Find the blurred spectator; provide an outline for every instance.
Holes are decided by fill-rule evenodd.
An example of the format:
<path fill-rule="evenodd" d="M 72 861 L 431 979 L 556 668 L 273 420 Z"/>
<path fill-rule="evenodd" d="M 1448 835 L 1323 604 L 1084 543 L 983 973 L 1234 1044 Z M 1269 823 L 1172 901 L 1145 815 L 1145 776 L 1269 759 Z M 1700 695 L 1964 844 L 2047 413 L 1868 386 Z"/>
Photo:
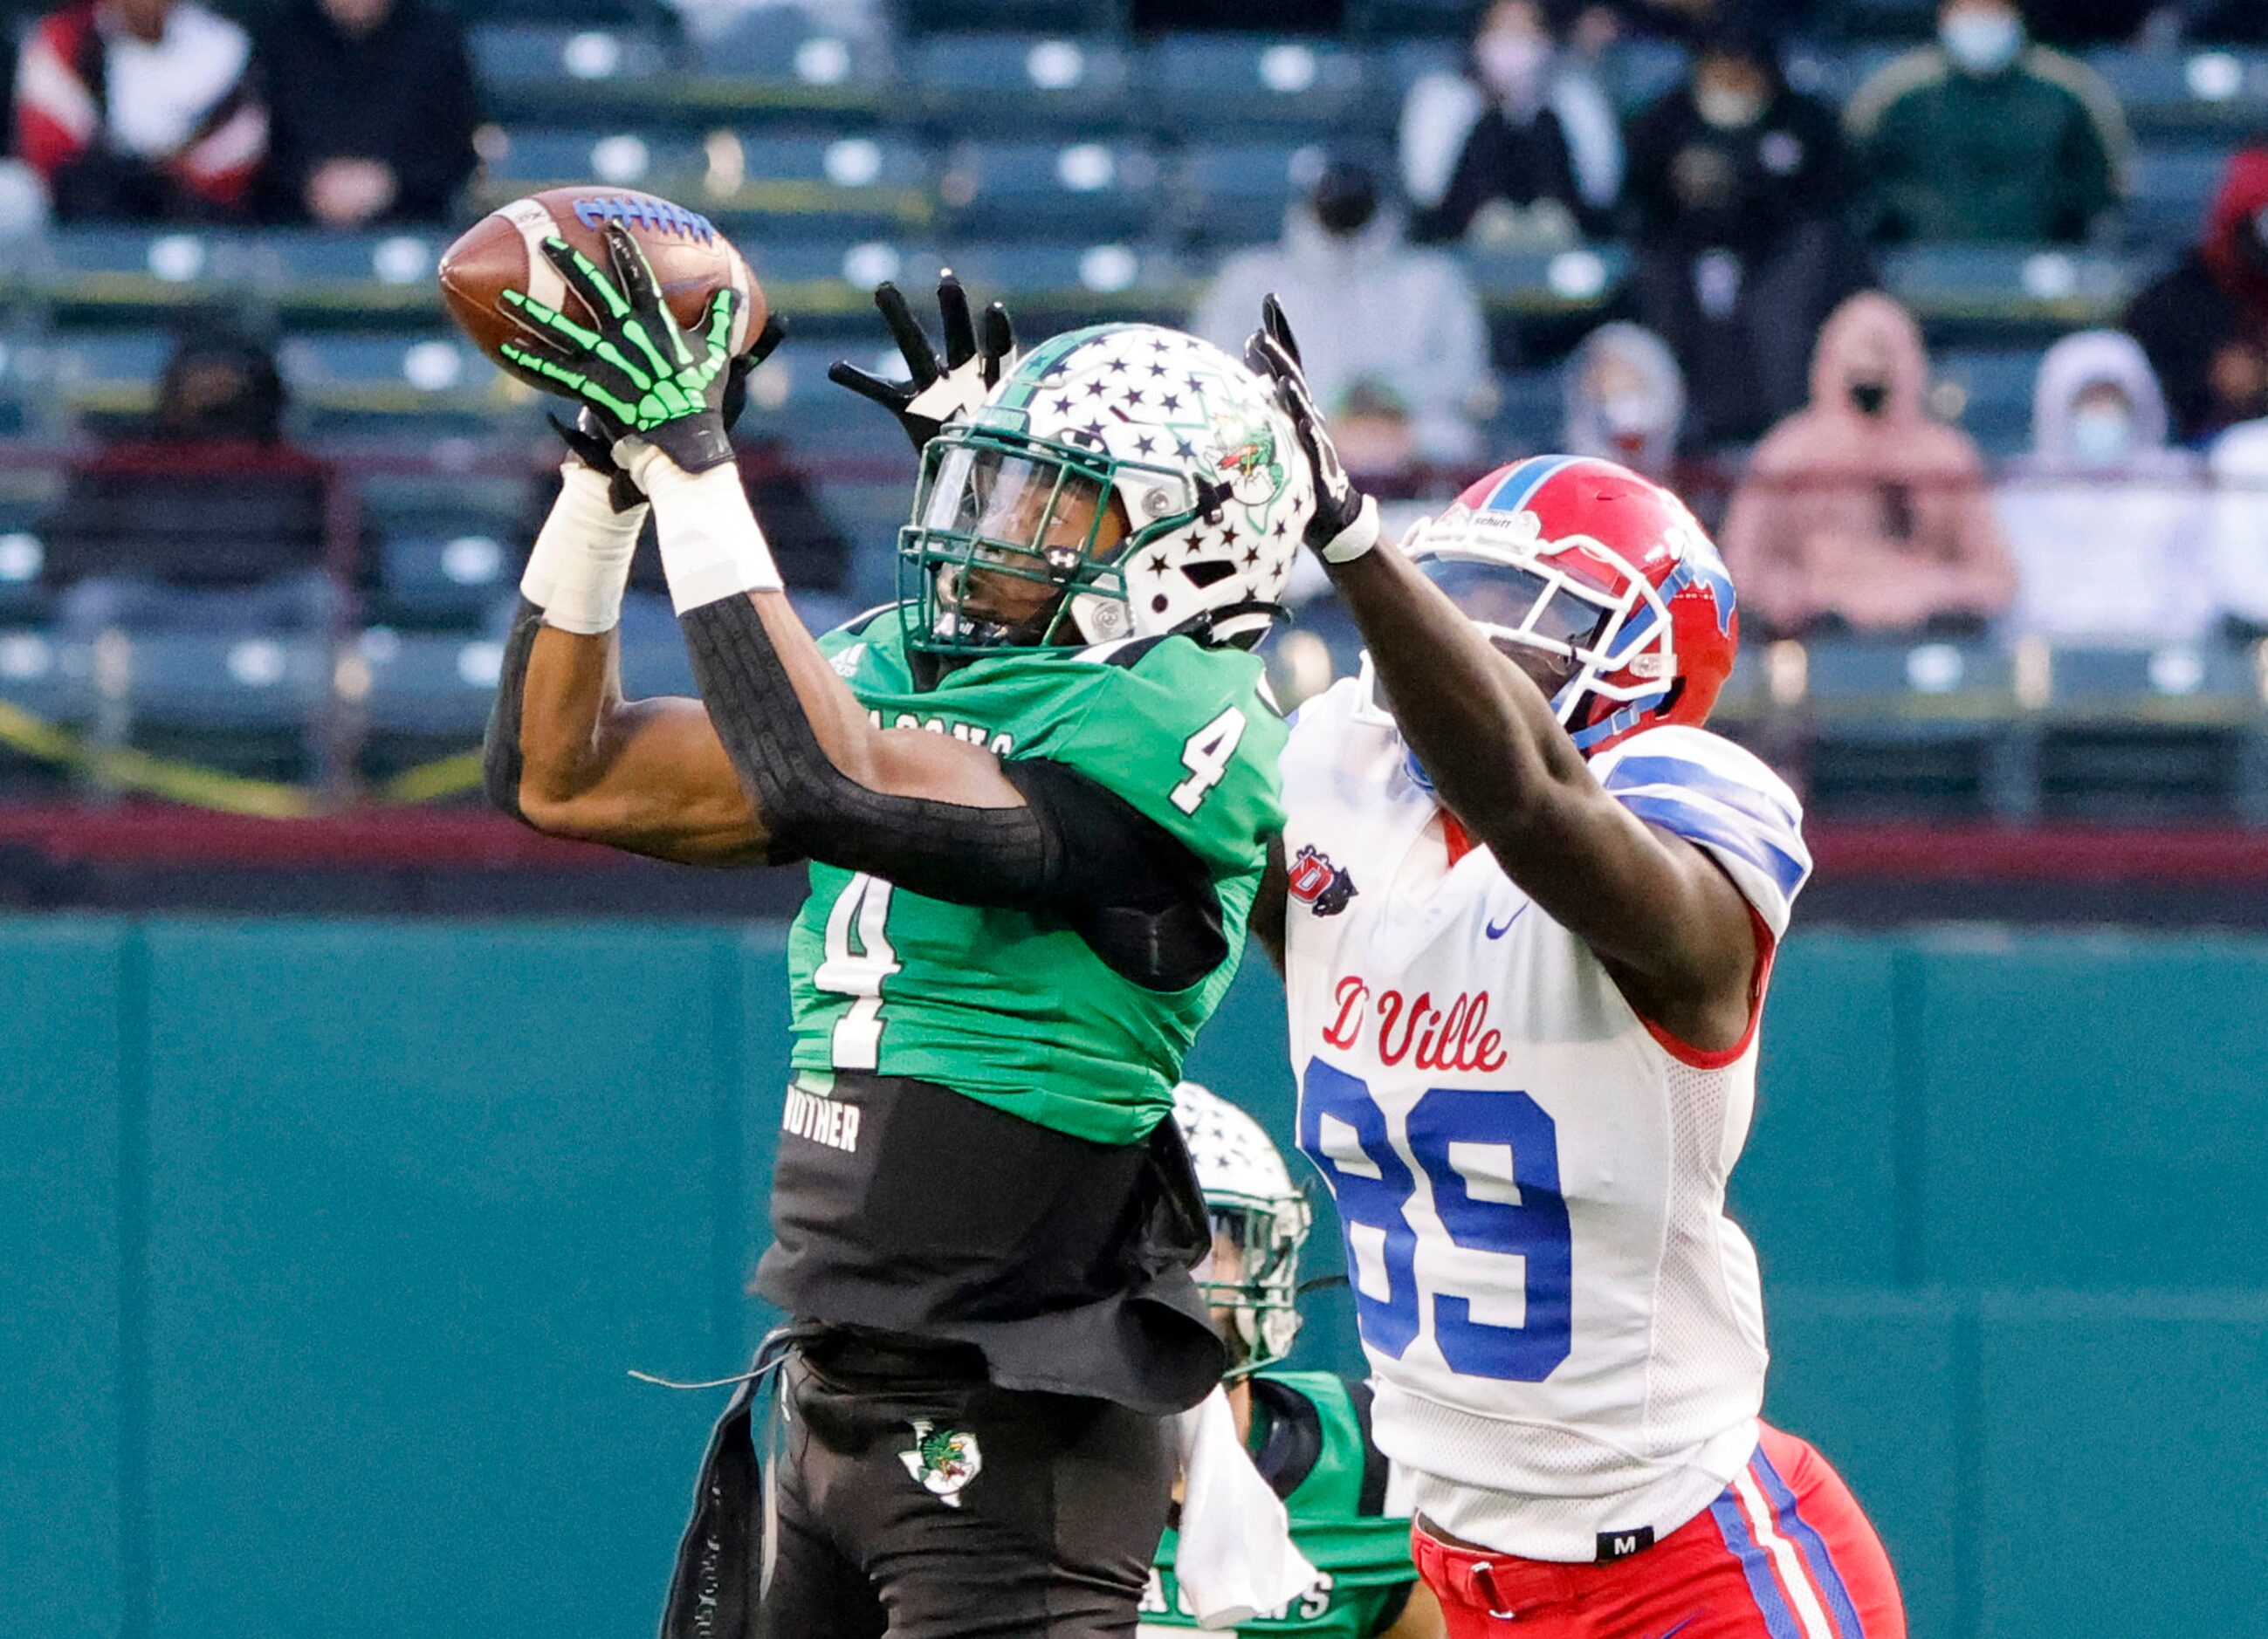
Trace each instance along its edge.
<path fill-rule="evenodd" d="M 1585 51 L 1594 55 L 1609 44 L 1624 38 L 1660 39 L 1697 47 L 1720 34 L 1726 26 L 1743 21 L 1754 10 L 1757 0 L 1589 0 L 1579 8 L 1570 33 Z M 1771 15 L 1781 28 L 1792 32 L 1805 27 L 1817 8 L 1816 0 L 1772 0 Z"/>
<path fill-rule="evenodd" d="M 2268 415 L 2268 147 L 2255 147 L 2231 158 L 2200 239 L 2175 267 L 2136 295 L 2124 315 L 2125 327 L 2143 345 L 2167 394 L 2177 435 L 2185 441 L 2198 442 L 2234 423 Z"/>
<path fill-rule="evenodd" d="M 1846 126 L 1872 191 L 1869 212 L 1875 234 L 1890 240 L 2070 242 L 2083 239 L 2117 202 L 2131 140 L 2117 97 L 2100 76 L 2073 57 L 2027 42 L 2024 19 L 2014 0 L 1941 0 L 1938 42 L 1891 61 L 1860 86 L 1845 109 Z"/>
<path fill-rule="evenodd" d="M 2033 32 L 2043 42 L 2058 46 L 2084 47 L 2122 43 L 2134 39 L 2155 15 L 2167 9 L 2162 0 L 2054 0 L 2054 4 L 2037 7 L 2032 13 Z"/>
<path fill-rule="evenodd" d="M 1494 386 L 1489 372 L 1487 334 L 1476 296 L 1459 266 L 1443 253 L 1409 246 L 1400 211 L 1381 202 L 1376 180 L 1363 165 L 1342 161 L 1327 167 L 1308 195 L 1290 209 L 1280 245 L 1243 252 L 1226 261 L 1191 320 L 1194 332 L 1239 356 L 1259 320 L 1263 297 L 1278 293 L 1301 344 L 1309 380 L 1328 412 L 1336 415 L 1358 384 L 1367 382 L 1403 408 L 1417 458 L 1437 464 L 1475 459 L 1481 445 L 1473 416 L 1484 413 Z"/>
<path fill-rule="evenodd" d="M 336 606 L 333 579 L 324 572 L 330 468 L 283 438 L 285 390 L 271 354 L 258 342 L 224 327 L 186 337 L 165 368 L 155 412 L 144 426 L 105 448 L 73 471 L 56 511 L 40 532 L 47 546 L 46 579 L 67 589 L 59 608 L 66 626 L 84 632 L 114 626 L 184 624 L 264 625 L 321 629 Z"/>
<path fill-rule="evenodd" d="M 2169 447 L 2167 408 L 2146 356 L 2134 339 L 2118 331 L 2095 330 L 2064 337 L 2043 357 L 2034 392 L 2034 450 L 2008 467 L 1999 491 L 1999 510 L 2019 566 L 2016 626 L 2057 639 L 2157 642 L 2195 638 L 2209 622 L 2212 599 L 2201 547 L 2207 511 L 2201 462 L 2192 453 Z"/>
<path fill-rule="evenodd" d="M 1974 634 L 2008 608 L 2014 594 L 2014 570 L 1986 487 L 1982 459 L 1968 435 L 1932 419 L 1924 408 L 1928 367 L 1918 327 L 1903 306 L 1879 292 L 1861 292 L 1839 307 L 1820 333 L 1812 370 L 1812 402 L 1774 429 L 1757 448 L 1719 537 L 1747 613 L 1767 632 L 1794 633 L 1825 628 Z"/>
<path fill-rule="evenodd" d="M 248 40 L 242 28 L 188 0 L 84 0 L 43 17 L 18 48 L 15 111 L 16 151 L 45 177 L 59 218 L 196 221 L 240 213 L 267 142 L 267 118 L 247 87 Z"/>
<path fill-rule="evenodd" d="M 1336 33 L 1343 25 L 1344 0 L 1131 0 L 1130 23 L 1137 33 L 1197 31 Z"/>
<path fill-rule="evenodd" d="M 1533 0 L 1500 0 L 1483 11 L 1462 75 L 1428 74 L 1413 85 L 1404 101 L 1400 125 L 1400 158 L 1404 187 L 1417 209 L 1411 236 L 1421 240 L 1462 239 L 1479 220 L 1479 238 L 1565 245 L 1584 227 L 1602 224 L 1620 188 L 1624 160 L 1616 120 L 1603 92 L 1586 71 L 1563 60 L 1543 8 Z"/>
<path fill-rule="evenodd" d="M 2160 14 L 2168 17 L 2182 40 L 2208 44 L 2268 44 L 2268 8 L 2257 0 L 2173 0 Z"/>
<path fill-rule="evenodd" d="M 2213 606 L 2221 614 L 2228 636 L 2245 643 L 2268 636 L 2268 418 L 2229 427 L 2213 445 L 2207 456 L 2215 487 L 2207 548 Z"/>
<path fill-rule="evenodd" d="M 478 118 L 476 90 L 460 25 L 423 0 L 296 0 L 267 27 L 258 50 L 261 83 L 272 122 L 268 161 L 261 176 L 262 211 L 273 219 L 350 228 L 379 222 L 427 222 L 442 220 L 475 163 L 472 136 Z"/>
<path fill-rule="evenodd" d="M 1804 401 L 1810 339 L 1838 300 L 1866 282 L 1844 216 L 1842 150 L 1833 111 L 1786 85 L 1765 34 L 1755 26 L 1730 26 L 1697 55 L 1690 77 L 1641 114 L 1631 126 L 1626 216 L 1636 259 L 1633 290 L 1638 320 L 1668 340 L 1691 385 L 1698 436 L 1711 445 L 1750 440 Z"/>
<path fill-rule="evenodd" d="M 1675 455 L 1687 400 L 1684 379 L 1668 345 L 1653 333 L 1632 323 L 1613 322 L 1598 327 L 1576 349 L 1565 367 L 1565 416 L 1560 446 L 1568 453 L 1611 459 L 1653 478 L 1667 481 Z"/>

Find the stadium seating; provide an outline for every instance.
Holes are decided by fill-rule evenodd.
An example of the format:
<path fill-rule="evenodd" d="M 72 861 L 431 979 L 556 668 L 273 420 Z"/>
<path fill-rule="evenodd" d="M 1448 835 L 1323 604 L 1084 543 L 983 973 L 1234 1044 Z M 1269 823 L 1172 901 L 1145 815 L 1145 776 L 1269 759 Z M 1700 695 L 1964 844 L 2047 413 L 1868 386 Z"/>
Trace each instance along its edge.
<path fill-rule="evenodd" d="M 1223 255 L 1278 238 L 1287 204 L 1333 153 L 1389 165 L 1401 96 L 1419 76 L 1456 67 L 1469 6 L 1444 0 L 1353 0 L 1346 37 L 1130 37 L 1116 6 L 913 0 L 894 41 L 805 7 L 761 7 L 696 39 L 666 13 L 624 0 L 477 6 L 471 40 L 497 125 L 482 131 L 482 202 L 592 177 L 662 190 L 708 212 L 740 242 L 796 336 L 756 379 L 747 430 L 780 441 L 854 546 L 850 596 L 887 596 L 911 466 L 877 410 L 824 380 L 834 357 L 885 363 L 870 293 L 890 278 L 917 296 L 949 265 L 981 299 L 1007 299 L 1027 337 L 1107 317 L 1179 321 Z M 178 323 L 217 307 L 275 327 L 293 397 L 292 433 L 353 455 L 367 548 L 361 612 L 401 645 L 370 675 L 369 731 L 409 746 L 471 729 L 473 687 L 453 678 L 464 643 L 508 596 L 536 501 L 526 452 L 549 464 L 538 401 L 448 333 L 430 274 L 451 229 L 372 232 L 68 228 L 0 249 L 0 433 L 54 445 L 144 411 Z M 1754 645 L 1725 700 L 1729 715 L 1799 749 L 1828 811 L 2055 812 L 2117 785 L 2110 764 L 2142 771 L 2096 805 L 2133 814 L 2250 812 L 2261 710 L 2242 657 L 2212 647 L 2198 688 L 2169 694 L 2151 657 L 2054 656 L 2051 699 L 2016 702 L 2005 650 L 1955 644 L 1962 683 L 1936 687 L 1939 646 L 1813 644 L 1794 691 Z M 2127 295 L 2192 239 L 2242 121 L 2268 89 L 2268 58 L 2237 51 L 2104 52 L 2092 58 L 2125 98 L 2139 136 L 2124 232 L 2115 247 L 1909 246 L 1882 257 L 1882 280 L 1923 318 L 1939 363 L 1933 403 L 1999 457 L 2025 448 L 2038 350 L 2072 327 L 2115 321 Z M 1548 254 L 1463 249 L 1506 366 L 1489 447 L 1532 451 L 1556 443 L 1562 411 L 1557 353 L 1621 303 L 1627 257 L 1609 245 Z M 49 608 L 35 526 L 54 496 L 53 471 L 0 472 L 0 699 L 85 703 L 91 661 L 40 636 Z M 1795 84 L 1837 99 L 1928 27 L 1927 7 L 1905 0 L 1837 0 L 1788 62 Z M 1601 74 L 1618 107 L 1643 107 L 1683 72 L 1676 48 L 1641 40 L 1611 49 Z M 158 654 L 150 664 L 183 667 L 185 702 L 254 690 L 213 720 L 270 716 L 290 692 L 236 680 L 213 656 Z M 638 651 L 672 666 L 666 630 Z M 1307 624 L 1335 639 L 1327 606 Z"/>
<path fill-rule="evenodd" d="M 1202 131 L 1215 135 L 1296 129 L 1336 138 L 1351 131 L 1389 129 L 1399 106 L 1389 95 L 1373 95 L 1364 54 L 1330 41 L 1239 36 L 1167 36 L 1152 43 L 1137 61 L 1133 87 L 1136 114 L 1163 135 Z"/>
<path fill-rule="evenodd" d="M 1990 457 L 2011 455 L 2029 447 L 2032 400 L 2040 355 L 2029 349 L 1948 349 L 1934 360 L 1940 382 L 1934 408 L 1957 420 Z"/>
<path fill-rule="evenodd" d="M 908 47 L 906 87 L 924 121 L 963 135 L 1034 135 L 1042 132 L 1089 137 L 1116 132 L 1126 120 L 1132 54 L 1125 45 L 1106 37 L 984 33 L 936 35 Z"/>
<path fill-rule="evenodd" d="M 961 143 L 948 153 L 939 180 L 948 232 L 957 239 L 1002 241 L 1077 237 L 1098 242 L 1132 239 L 1146 232 L 1155 211 L 1160 170 L 1154 154 L 1133 143 Z"/>

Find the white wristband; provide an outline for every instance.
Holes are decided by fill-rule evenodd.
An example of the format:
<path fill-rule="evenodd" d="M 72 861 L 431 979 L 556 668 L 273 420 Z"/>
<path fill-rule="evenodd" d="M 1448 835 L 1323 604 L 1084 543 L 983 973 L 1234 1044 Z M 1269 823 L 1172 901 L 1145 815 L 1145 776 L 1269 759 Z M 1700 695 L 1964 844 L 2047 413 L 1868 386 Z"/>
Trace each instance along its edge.
<path fill-rule="evenodd" d="M 1382 534 L 1380 511 L 1374 497 L 1366 495 L 1355 519 L 1329 542 L 1317 548 L 1326 563 L 1336 565 L 1350 562 L 1367 554 L 1378 544 Z"/>
<path fill-rule="evenodd" d="M 624 513 L 615 512 L 609 498 L 609 479 L 578 461 L 563 463 L 561 491 L 537 538 L 519 586 L 525 598 L 542 610 L 547 625 L 585 636 L 606 632 L 617 625 L 632 558 L 649 509 L 642 505 Z"/>
<path fill-rule="evenodd" d="M 727 464 L 689 475 L 658 451 L 641 452 L 633 471 L 653 502 L 663 568 L 677 614 L 745 592 L 782 591 L 784 584 L 751 510 L 736 467 Z"/>

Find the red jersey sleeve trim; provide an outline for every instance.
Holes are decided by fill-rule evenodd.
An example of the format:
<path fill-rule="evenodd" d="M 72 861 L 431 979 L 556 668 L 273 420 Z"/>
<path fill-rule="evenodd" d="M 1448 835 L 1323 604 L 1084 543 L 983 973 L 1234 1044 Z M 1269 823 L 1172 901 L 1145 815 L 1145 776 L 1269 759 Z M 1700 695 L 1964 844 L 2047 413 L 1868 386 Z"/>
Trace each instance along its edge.
<path fill-rule="evenodd" d="M 1737 1062 L 1751 1047 L 1757 1030 L 1777 944 L 1769 927 L 1755 907 L 1745 900 L 1756 944 L 1756 965 L 1752 981 L 1746 1028 L 1734 1047 L 1716 1051 L 1704 1050 L 1683 1041 L 1641 1012 L 1638 1018 L 1656 1043 L 1681 1063 L 1697 1069 L 1724 1069 Z"/>

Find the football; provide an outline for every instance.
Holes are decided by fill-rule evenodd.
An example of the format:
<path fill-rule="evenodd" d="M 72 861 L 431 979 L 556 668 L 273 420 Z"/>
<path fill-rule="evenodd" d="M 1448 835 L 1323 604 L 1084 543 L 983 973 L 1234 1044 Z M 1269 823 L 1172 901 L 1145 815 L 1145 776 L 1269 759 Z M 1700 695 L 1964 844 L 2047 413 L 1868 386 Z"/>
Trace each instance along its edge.
<path fill-rule="evenodd" d="M 716 291 L 730 287 L 740 295 L 730 344 L 736 356 L 762 328 L 768 312 L 764 297 L 742 256 L 707 217 L 652 195 L 596 185 L 550 189 L 501 207 L 471 226 L 443 254 L 437 273 L 447 307 L 459 326 L 493 360 L 505 342 L 527 336 L 498 299 L 505 290 L 515 290 L 580 320 L 591 318 L 539 248 L 544 239 L 555 233 L 605 268 L 609 265 L 600 232 L 608 220 L 623 222 L 641 245 L 675 317 L 689 331 L 697 327 Z"/>

